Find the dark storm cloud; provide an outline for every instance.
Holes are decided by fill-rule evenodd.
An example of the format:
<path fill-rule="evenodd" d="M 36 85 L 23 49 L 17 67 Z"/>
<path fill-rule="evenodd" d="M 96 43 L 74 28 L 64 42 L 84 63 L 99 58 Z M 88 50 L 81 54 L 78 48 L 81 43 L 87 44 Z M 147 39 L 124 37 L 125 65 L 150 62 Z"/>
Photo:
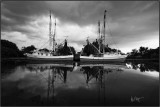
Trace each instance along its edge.
<path fill-rule="evenodd" d="M 123 1 L 116 2 L 102 1 L 52 1 L 46 1 L 48 2 L 40 1 L 21 1 L 23 2 L 18 1 L 14 1 L 12 2 L 3 2 L 2 5 L 2 16 L 13 19 L 9 22 L 3 19 L 2 20 L 2 26 L 12 24 L 26 24 L 28 21 L 33 20 L 38 17 L 41 17 L 41 15 L 48 15 L 48 10 L 52 10 L 54 15 L 58 18 L 63 22 L 68 22 L 79 24 L 79 25 L 96 24 L 98 20 L 103 20 L 103 14 L 105 9 L 107 9 L 111 15 L 111 19 L 112 18 L 114 22 L 121 18 L 128 16 L 133 16 L 145 13 L 146 12 L 150 13 L 154 11 L 144 11 L 151 6 L 156 8 L 156 6 L 148 5 L 154 3 L 152 2 L 145 2 Z"/>
<path fill-rule="evenodd" d="M 37 2 L 29 1 L 31 2 L 23 1 L 10 1 L 8 2 L 2 2 L 1 11 L 1 21 L 2 31 L 5 30 L 11 30 L 11 31 L 15 29 L 16 29 L 17 25 L 19 26 L 20 25 L 28 25 L 30 21 L 36 20 L 36 18 L 41 16 L 43 12 L 44 13 L 45 13 L 44 10 L 45 12 L 45 7 L 43 5 L 46 3 L 42 2 Z"/>
<path fill-rule="evenodd" d="M 134 1 L 127 1 L 129 2 L 123 1 L 125 2 L 112 2 L 114 3 L 113 8 L 115 9 L 111 12 L 109 14 L 111 20 L 108 22 L 111 27 L 112 35 L 116 42 L 123 43 L 124 43 L 124 40 L 127 40 L 127 42 L 137 41 L 145 39 L 148 39 L 148 36 L 152 36 L 152 33 L 157 32 L 159 32 L 159 7 L 158 2 L 154 1 L 138 1 L 132 2 Z M 115 26 L 112 27 L 113 22 L 114 23 L 118 24 L 117 25 L 115 29 L 114 28 Z M 109 32 L 110 31 L 106 32 L 109 33 Z"/>
<path fill-rule="evenodd" d="M 2 2 L 2 13 L 1 13 L 3 17 L 2 20 L 2 26 L 10 26 L 17 24 L 19 25 L 23 24 L 27 24 L 27 22 L 33 20 L 38 17 L 41 17 L 41 15 L 46 15 L 46 16 L 50 13 L 47 11 L 52 10 L 53 14 L 63 22 L 77 23 L 80 25 L 84 25 L 91 24 L 98 20 L 101 16 L 103 14 L 103 10 L 106 8 L 111 8 L 111 4 L 109 2 L 105 2 L 99 1 L 101 2 L 96 1 L 92 2 L 88 1 L 65 1 L 67 2 L 61 1 L 56 1 L 52 2 L 50 1 L 46 2 L 42 1 L 16 1 L 11 2 Z M 6 27 L 2 27 L 4 28 Z"/>
<path fill-rule="evenodd" d="M 112 8 L 112 4 L 111 3 L 107 1 L 108 2 L 104 1 L 73 1 L 75 2 L 71 1 L 70 2 L 66 2 L 65 4 L 62 2 L 60 2 L 52 3 L 53 7 L 53 13 L 55 13 L 55 15 L 59 17 L 62 21 L 71 22 L 78 24 L 82 26 L 84 25 L 93 24 L 97 23 L 98 20 L 102 19 L 103 16 L 102 16 L 105 9 L 109 9 Z M 57 6 L 58 4 L 61 9 L 57 8 L 59 6 Z"/>
<path fill-rule="evenodd" d="M 107 20 L 109 24 L 112 35 L 111 35 L 115 40 L 118 43 L 123 43 L 125 39 L 129 42 L 134 40 L 137 41 L 141 39 L 146 39 L 148 35 L 147 34 L 151 34 L 155 32 L 159 32 L 159 3 L 156 1 L 11 1 L 6 2 L 4 0 L 1 5 L 1 31 L 9 32 L 16 31 L 26 34 L 31 36 L 38 37 L 38 35 L 33 35 L 34 29 L 30 29 L 27 27 L 25 28 L 24 26 L 30 26 L 35 27 L 28 23 L 34 21 L 43 16 L 49 17 L 49 10 L 51 10 L 55 17 L 57 17 L 60 21 L 62 27 L 64 23 L 65 24 L 76 24 L 82 27 L 89 25 L 97 25 L 98 20 L 101 20 L 101 24 L 102 24 L 104 11 L 106 9 L 108 10 L 107 15 Z M 75 42 L 80 44 L 84 44 L 84 41 L 76 41 L 75 39 Z M 106 33 L 110 35 L 108 29 L 109 28 L 105 28 L 107 29 Z M 139 35 L 144 35 L 140 37 Z M 145 36 L 146 33 L 147 36 Z"/>

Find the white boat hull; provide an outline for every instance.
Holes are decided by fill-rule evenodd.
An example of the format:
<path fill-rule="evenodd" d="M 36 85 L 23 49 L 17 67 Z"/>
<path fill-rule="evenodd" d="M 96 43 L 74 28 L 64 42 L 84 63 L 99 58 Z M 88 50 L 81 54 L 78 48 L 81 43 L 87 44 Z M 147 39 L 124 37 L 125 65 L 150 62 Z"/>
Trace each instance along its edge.
<path fill-rule="evenodd" d="M 69 58 L 73 58 L 73 55 L 61 56 L 47 56 L 43 55 L 45 56 L 41 55 L 36 55 L 28 54 L 27 57 L 32 58 L 36 58 L 49 59 L 58 59 Z"/>
<path fill-rule="evenodd" d="M 96 57 L 88 56 L 90 57 L 86 56 L 80 56 L 81 59 L 120 59 L 124 58 L 125 60 L 126 56 L 127 55 L 105 55 L 102 57 Z"/>
<path fill-rule="evenodd" d="M 126 57 L 126 55 L 104 55 L 103 57 L 99 57 L 87 56 L 80 56 L 80 61 L 115 61 L 119 60 L 124 61 Z M 38 55 L 28 54 L 28 56 L 27 54 L 28 58 L 36 59 L 51 60 L 73 60 L 74 58 L 74 56 L 73 55 L 61 56 L 46 56 Z"/>
<path fill-rule="evenodd" d="M 102 57 L 92 57 L 84 56 L 80 56 L 81 63 L 82 62 L 94 62 L 92 63 L 96 62 L 98 63 L 99 62 L 124 62 L 126 58 L 126 55 L 105 55 Z"/>

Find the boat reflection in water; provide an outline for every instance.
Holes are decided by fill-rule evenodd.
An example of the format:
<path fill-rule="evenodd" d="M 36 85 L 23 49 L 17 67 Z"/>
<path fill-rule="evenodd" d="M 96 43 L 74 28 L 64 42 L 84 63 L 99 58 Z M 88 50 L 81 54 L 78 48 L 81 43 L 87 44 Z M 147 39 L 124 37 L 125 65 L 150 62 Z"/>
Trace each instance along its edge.
<path fill-rule="evenodd" d="M 52 105 L 56 105 L 67 106 L 74 105 L 83 106 L 81 105 L 89 106 L 98 105 L 96 106 L 109 105 L 158 105 L 159 101 L 158 94 L 158 86 L 159 88 L 158 82 L 159 80 L 157 74 L 155 76 L 138 71 L 139 70 L 130 69 L 124 64 L 86 64 L 75 63 L 71 64 L 29 64 L 17 66 L 9 73 L 2 75 L 2 105 L 13 105 L 30 106 L 28 105 L 35 106 L 39 106 L 46 105 L 44 106 Z M 135 102 L 131 102 L 131 96 L 144 97 L 141 101 L 141 103 Z M 3 72 L 10 72 L 8 70 Z M 4 68 L 1 70 L 5 70 Z"/>
<path fill-rule="evenodd" d="M 107 74 L 114 71 L 117 72 L 122 72 L 123 70 L 117 67 L 111 68 L 109 66 L 103 67 L 105 66 L 101 66 L 105 64 L 91 65 L 81 65 L 80 67 L 80 63 L 73 63 L 73 65 L 55 64 L 32 64 L 28 64 L 27 67 L 30 71 L 35 72 L 36 72 L 37 75 L 41 75 L 47 82 L 48 83 L 47 86 L 48 87 L 47 92 L 47 104 L 52 105 L 73 105 L 71 104 L 65 99 L 68 102 L 66 103 L 65 104 L 61 98 L 59 99 L 60 101 L 56 98 L 54 97 L 58 97 L 60 96 L 55 96 L 58 94 L 56 94 L 59 88 L 61 90 L 62 87 L 68 89 L 74 89 L 82 88 L 89 89 L 89 88 L 93 89 L 99 87 L 98 90 L 99 95 L 98 96 L 98 100 L 96 101 L 100 101 L 96 104 L 105 105 L 105 79 L 107 79 L 104 74 Z M 41 74 L 41 72 L 45 72 L 47 73 L 45 77 L 44 78 L 44 74 Z M 78 104 L 72 102 L 74 106 L 76 104 Z M 88 97 L 84 95 L 83 95 L 83 97 Z M 92 100 L 88 99 L 89 102 Z M 78 97 L 82 96 L 80 95 L 81 96 L 76 96 Z M 97 87 L 92 87 L 95 86 Z M 63 103 L 61 103 L 62 101 Z M 75 83 L 76 82 L 78 83 Z"/>

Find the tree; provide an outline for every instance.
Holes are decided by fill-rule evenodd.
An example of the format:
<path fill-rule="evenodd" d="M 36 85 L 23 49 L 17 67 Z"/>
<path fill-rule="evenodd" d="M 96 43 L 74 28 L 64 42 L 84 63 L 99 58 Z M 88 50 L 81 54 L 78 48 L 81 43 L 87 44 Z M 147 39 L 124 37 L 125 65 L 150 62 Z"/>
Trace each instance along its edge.
<path fill-rule="evenodd" d="M 140 50 L 134 49 L 132 51 L 132 53 L 131 51 L 127 57 L 127 58 L 131 58 L 138 59 L 136 58 L 141 59 L 159 59 L 159 47 L 158 47 L 155 49 L 148 49 L 148 47 L 142 47 L 142 46 L 138 49 Z"/>
<path fill-rule="evenodd" d="M 132 49 L 131 55 L 137 55 L 138 54 L 138 50 L 136 49 Z"/>
<path fill-rule="evenodd" d="M 1 40 L 1 56 L 2 58 L 6 57 L 4 58 L 15 57 L 24 57 L 23 53 L 19 50 L 16 44 L 11 42 L 7 40 Z"/>
<path fill-rule="evenodd" d="M 96 38 L 96 41 L 95 41 L 92 43 L 98 50 L 99 46 L 97 39 Z"/>
<path fill-rule="evenodd" d="M 57 54 L 60 55 L 70 55 L 75 54 L 75 49 L 73 47 L 69 47 L 67 44 L 67 40 L 65 40 L 65 42 L 64 46 L 60 45 L 58 47 Z"/>
<path fill-rule="evenodd" d="M 99 53 L 100 52 L 96 49 L 97 48 L 92 45 L 94 44 L 88 44 L 84 47 L 83 51 L 83 55 L 88 56 L 92 54 L 95 55 Z"/>
<path fill-rule="evenodd" d="M 46 48 L 42 48 L 44 49 L 39 49 L 39 51 L 49 52 L 50 51 Z"/>
<path fill-rule="evenodd" d="M 148 47 L 142 47 L 142 45 L 139 49 L 139 53 L 142 55 L 143 55 L 148 51 Z"/>
<path fill-rule="evenodd" d="M 71 50 L 74 55 L 76 52 L 74 48 L 75 47 L 70 47 Z"/>
<path fill-rule="evenodd" d="M 35 46 L 33 45 L 26 47 L 22 47 L 22 50 L 20 50 L 24 53 L 28 53 L 32 54 L 34 50 L 36 50 Z"/>

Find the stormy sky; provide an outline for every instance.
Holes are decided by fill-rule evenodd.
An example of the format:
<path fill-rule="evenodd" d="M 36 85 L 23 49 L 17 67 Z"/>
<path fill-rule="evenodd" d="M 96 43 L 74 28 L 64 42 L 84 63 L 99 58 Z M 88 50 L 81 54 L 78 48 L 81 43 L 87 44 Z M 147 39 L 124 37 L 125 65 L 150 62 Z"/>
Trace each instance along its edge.
<path fill-rule="evenodd" d="M 56 34 L 56 41 L 61 44 L 68 35 L 67 39 L 69 44 L 69 45 L 74 47 L 78 51 L 80 51 L 84 44 L 85 46 L 87 37 L 89 37 L 90 42 L 93 42 L 98 36 L 98 21 L 101 20 L 101 25 L 103 24 L 104 10 L 107 10 L 106 19 L 108 23 L 106 26 L 106 41 L 109 46 L 113 48 L 117 48 L 126 53 L 130 51 L 135 48 L 139 48 L 141 46 L 145 46 L 151 48 L 155 48 L 159 46 L 159 6 L 158 1 L 3 1 L 1 4 L 1 39 L 5 39 L 16 43 L 19 48 L 26 46 L 34 45 L 38 48 L 46 47 L 49 39 L 49 10 L 52 10 L 53 22 L 56 18 L 57 23 Z"/>

